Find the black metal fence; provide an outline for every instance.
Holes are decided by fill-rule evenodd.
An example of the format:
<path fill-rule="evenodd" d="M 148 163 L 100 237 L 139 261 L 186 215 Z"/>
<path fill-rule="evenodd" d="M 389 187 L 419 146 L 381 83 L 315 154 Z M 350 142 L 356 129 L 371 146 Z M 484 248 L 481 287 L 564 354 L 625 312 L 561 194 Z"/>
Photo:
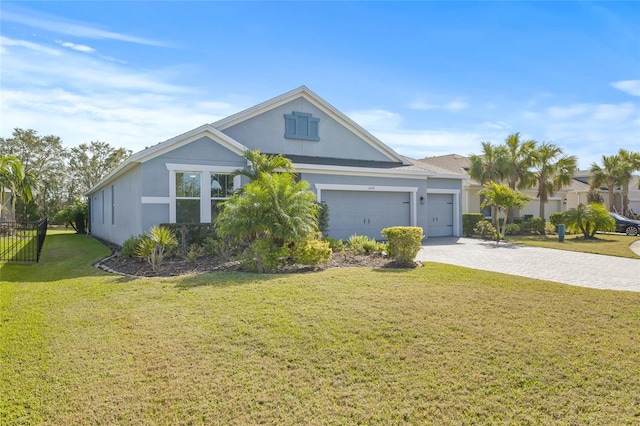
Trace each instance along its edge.
<path fill-rule="evenodd" d="M 34 222 L 0 222 L 0 261 L 11 262 L 38 262 L 40 257 L 41 250 L 46 236 L 48 222 L 46 218 Z"/>

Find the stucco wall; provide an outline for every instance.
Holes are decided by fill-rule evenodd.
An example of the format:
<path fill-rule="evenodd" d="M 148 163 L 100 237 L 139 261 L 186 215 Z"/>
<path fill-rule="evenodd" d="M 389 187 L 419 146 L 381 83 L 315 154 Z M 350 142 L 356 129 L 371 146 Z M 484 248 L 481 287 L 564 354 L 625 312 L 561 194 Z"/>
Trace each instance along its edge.
<path fill-rule="evenodd" d="M 312 104 L 303 98 L 298 98 L 279 107 L 264 113 L 222 131 L 245 146 L 259 149 L 263 152 L 297 155 L 381 161 L 392 161 L 387 157 Z M 311 141 L 285 138 L 285 124 L 284 115 L 293 113 L 293 111 L 310 113 L 315 117 L 320 118 L 319 127 L 319 141 Z"/>

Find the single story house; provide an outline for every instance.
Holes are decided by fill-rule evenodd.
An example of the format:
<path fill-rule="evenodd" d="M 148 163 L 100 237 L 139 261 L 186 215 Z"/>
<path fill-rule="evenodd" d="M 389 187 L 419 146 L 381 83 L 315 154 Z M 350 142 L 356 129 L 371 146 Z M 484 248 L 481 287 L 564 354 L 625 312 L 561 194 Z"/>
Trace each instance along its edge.
<path fill-rule="evenodd" d="M 292 160 L 300 179 L 307 180 L 318 201 L 328 204 L 329 211 L 329 236 L 344 239 L 355 234 L 381 239 L 381 229 L 391 226 L 421 226 L 427 236 L 459 236 L 461 232 L 461 201 L 462 183 L 468 176 L 429 165 L 400 155 L 306 87 L 302 86 L 214 123 L 206 124 L 134 154 L 88 191 L 90 231 L 95 236 L 120 245 L 128 238 L 145 233 L 151 226 L 163 223 L 211 223 L 217 215 L 219 203 L 225 200 L 245 182 L 239 177 L 232 178 L 230 174 L 239 169 L 252 167 L 241 155 L 248 149 L 257 149 L 266 154 L 280 154 Z"/>

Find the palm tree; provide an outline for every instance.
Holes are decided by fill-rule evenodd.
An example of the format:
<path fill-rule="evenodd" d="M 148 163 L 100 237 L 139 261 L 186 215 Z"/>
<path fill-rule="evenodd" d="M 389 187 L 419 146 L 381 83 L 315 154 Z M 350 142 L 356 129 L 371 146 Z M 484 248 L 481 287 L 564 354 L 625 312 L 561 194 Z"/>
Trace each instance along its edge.
<path fill-rule="evenodd" d="M 545 218 L 545 206 L 549 198 L 554 195 L 556 191 L 570 184 L 574 173 L 577 169 L 577 158 L 573 156 L 564 155 L 563 149 L 554 144 L 545 142 L 532 152 L 533 167 L 537 170 L 534 173 L 538 189 L 538 197 L 540 202 L 539 217 Z"/>
<path fill-rule="evenodd" d="M 622 161 L 621 157 L 617 155 L 606 156 L 602 155 L 602 167 L 596 163 L 592 163 L 590 170 L 591 174 L 590 186 L 592 190 L 599 189 L 605 184 L 608 190 L 608 197 L 609 211 L 615 211 L 614 198 L 615 185 L 621 185 L 623 180 L 621 175 Z"/>
<path fill-rule="evenodd" d="M 246 177 L 251 181 L 258 179 L 262 173 L 271 174 L 275 172 L 285 172 L 294 173 L 294 168 L 293 163 L 288 159 L 279 154 L 277 155 L 269 155 L 263 154 L 258 150 L 246 150 L 243 155 L 243 158 L 247 159 L 251 168 L 239 170 L 233 173 L 233 176 L 241 175 Z"/>
<path fill-rule="evenodd" d="M 533 165 L 533 160 L 532 153 L 536 148 L 537 142 L 534 140 L 521 141 L 520 137 L 520 133 L 516 132 L 507 136 L 505 140 L 507 177 L 508 184 L 511 189 L 528 189 L 535 185 L 535 177 L 532 171 L 530 170 Z"/>
<path fill-rule="evenodd" d="M 27 203 L 32 197 L 32 193 L 31 189 L 34 180 L 32 174 L 25 173 L 23 165 L 18 158 L 11 156 L 0 156 L 0 218 L 2 215 L 2 211 L 5 207 L 6 199 L 5 189 L 9 189 L 11 193 L 11 212 L 15 213 L 15 204 L 18 197 L 23 198 Z"/>
<path fill-rule="evenodd" d="M 622 182 L 621 181 L 622 193 L 622 203 L 623 215 L 628 215 L 629 211 L 629 197 L 628 197 L 631 178 L 633 177 L 633 172 L 640 170 L 640 153 L 626 150 L 627 149 L 619 149 L 618 155 L 621 160 L 620 175 Z"/>
<path fill-rule="evenodd" d="M 482 185 L 491 181 L 499 182 L 504 180 L 508 170 L 507 163 L 507 152 L 504 146 L 498 145 L 494 145 L 490 142 L 482 141 L 482 155 L 471 154 L 470 159 L 470 165 L 469 174 L 471 178 L 477 181 Z"/>

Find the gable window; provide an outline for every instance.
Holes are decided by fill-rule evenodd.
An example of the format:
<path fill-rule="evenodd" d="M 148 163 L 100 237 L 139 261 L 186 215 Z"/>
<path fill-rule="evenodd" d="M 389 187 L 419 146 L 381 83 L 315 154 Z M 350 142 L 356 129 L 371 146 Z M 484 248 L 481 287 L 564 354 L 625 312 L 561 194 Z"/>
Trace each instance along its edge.
<path fill-rule="evenodd" d="M 176 223 L 200 223 L 200 208 L 201 186 L 201 174 L 197 172 L 176 172 Z"/>
<path fill-rule="evenodd" d="M 220 203 L 228 199 L 234 193 L 234 179 L 231 175 L 227 174 L 211 173 L 211 221 L 213 222 L 217 217 L 220 211 Z"/>
<path fill-rule="evenodd" d="M 312 117 L 312 114 L 293 111 L 292 114 L 285 114 L 285 138 L 319 141 L 319 118 Z"/>

